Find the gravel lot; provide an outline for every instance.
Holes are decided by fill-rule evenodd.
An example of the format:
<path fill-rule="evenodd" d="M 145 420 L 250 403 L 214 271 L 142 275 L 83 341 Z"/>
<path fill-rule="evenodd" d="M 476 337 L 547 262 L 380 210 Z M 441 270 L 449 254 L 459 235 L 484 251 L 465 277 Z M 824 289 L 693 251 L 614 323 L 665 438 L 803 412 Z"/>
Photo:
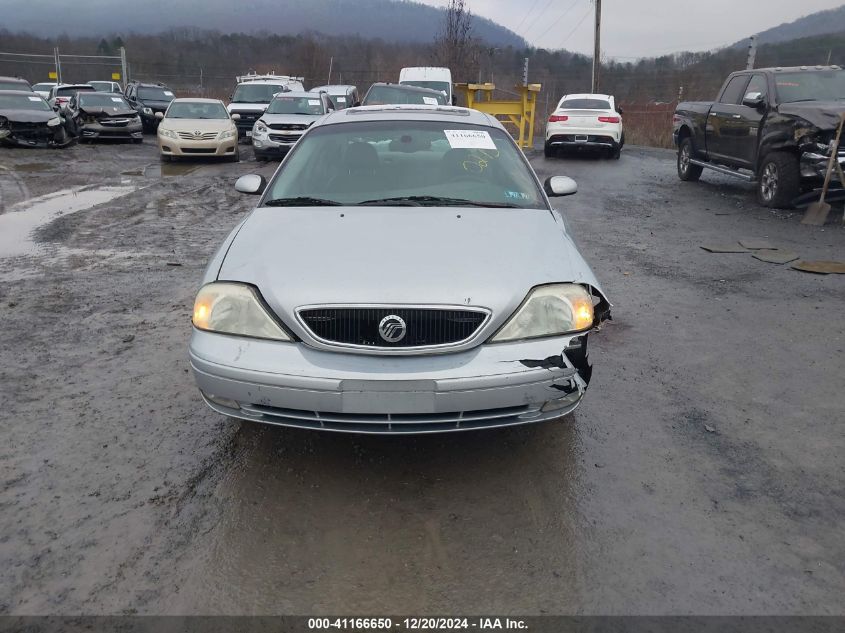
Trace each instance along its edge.
<path fill-rule="evenodd" d="M 530 156 L 539 175 L 568 174 L 579 180 L 580 193 L 559 203 L 580 246 L 615 305 L 613 321 L 591 338 L 594 379 L 582 408 L 566 420 L 534 427 L 421 438 L 386 438 L 323 434 L 255 426 L 227 420 L 205 409 L 188 373 L 187 350 L 192 300 L 207 258 L 255 200 L 233 192 L 236 175 L 258 171 L 270 176 L 275 164 L 245 162 L 160 165 L 151 138 L 142 145 L 79 146 L 63 151 L 0 150 L 0 614 L 222 613 L 462 614 L 845 614 L 845 329 L 845 275 L 810 275 L 741 254 L 707 254 L 699 246 L 761 237 L 810 259 L 845 258 L 841 209 L 825 228 L 802 226 L 798 214 L 759 208 L 749 185 L 706 173 L 698 185 L 677 181 L 672 152 L 627 147 L 620 161 Z"/>

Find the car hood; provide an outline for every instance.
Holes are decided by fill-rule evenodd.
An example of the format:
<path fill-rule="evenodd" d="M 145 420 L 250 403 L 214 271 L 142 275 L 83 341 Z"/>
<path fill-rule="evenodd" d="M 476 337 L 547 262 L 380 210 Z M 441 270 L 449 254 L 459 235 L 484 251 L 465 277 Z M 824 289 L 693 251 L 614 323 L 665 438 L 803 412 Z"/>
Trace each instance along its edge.
<path fill-rule="evenodd" d="M 287 323 L 297 329 L 293 315 L 296 307 L 317 304 L 442 304 L 476 306 L 490 309 L 494 313 L 489 327 L 498 327 L 515 311 L 533 286 L 556 282 L 574 282 L 589 285 L 601 294 L 596 278 L 566 232 L 561 217 L 547 210 L 405 207 L 263 208 L 256 209 L 242 224 L 223 261 L 217 279 L 250 283 L 257 286 L 270 307 Z"/>
<path fill-rule="evenodd" d="M 161 121 L 159 128 L 163 130 L 169 130 L 193 132 L 197 131 L 202 132 L 218 132 L 234 128 L 234 122 L 228 118 L 224 119 L 174 119 L 166 118 Z"/>
<path fill-rule="evenodd" d="M 812 101 L 810 102 L 787 103 L 779 105 L 778 110 L 780 114 L 790 115 L 802 118 L 821 130 L 835 130 L 839 123 L 841 114 L 845 111 L 845 101 Z"/>
<path fill-rule="evenodd" d="M 51 111 L 38 111 L 22 109 L 0 109 L 0 116 L 6 118 L 10 121 L 24 123 L 33 123 L 46 122 L 58 116 L 57 112 Z"/>
<path fill-rule="evenodd" d="M 280 114 L 271 114 L 265 113 L 261 118 L 266 124 L 274 124 L 299 125 L 309 126 L 324 115 Z"/>
<path fill-rule="evenodd" d="M 137 116 L 137 111 L 129 107 L 118 105 L 114 107 L 104 106 L 90 106 L 80 107 L 80 111 L 86 114 L 94 116 L 125 117 Z"/>
<path fill-rule="evenodd" d="M 227 105 L 227 109 L 231 112 L 262 112 L 266 110 L 270 103 L 250 103 L 234 102 Z"/>

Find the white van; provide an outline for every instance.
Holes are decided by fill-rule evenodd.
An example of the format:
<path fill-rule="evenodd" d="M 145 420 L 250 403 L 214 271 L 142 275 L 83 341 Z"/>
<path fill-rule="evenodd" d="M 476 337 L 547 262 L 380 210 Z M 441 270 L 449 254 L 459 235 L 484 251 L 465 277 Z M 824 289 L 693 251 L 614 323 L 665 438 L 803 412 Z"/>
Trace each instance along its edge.
<path fill-rule="evenodd" d="M 432 89 L 436 89 L 445 93 L 447 98 L 447 103 L 455 104 L 455 99 L 453 93 L 452 78 L 450 69 L 441 67 L 407 67 L 400 70 L 399 83 Z"/>

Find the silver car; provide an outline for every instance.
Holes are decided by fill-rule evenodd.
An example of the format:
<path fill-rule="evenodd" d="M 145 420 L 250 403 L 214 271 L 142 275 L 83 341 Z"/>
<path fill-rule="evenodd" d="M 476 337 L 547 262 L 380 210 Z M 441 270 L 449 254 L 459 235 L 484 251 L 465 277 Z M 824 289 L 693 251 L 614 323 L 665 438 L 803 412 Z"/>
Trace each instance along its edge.
<path fill-rule="evenodd" d="M 321 117 L 334 109 L 327 92 L 297 92 L 291 91 L 277 94 L 272 100 L 264 113 L 255 123 L 252 130 L 252 142 L 255 155 L 258 160 L 266 160 L 273 157 L 283 157 L 293 146 L 310 126 Z"/>
<path fill-rule="evenodd" d="M 464 108 L 408 105 L 353 108 L 330 114 L 309 129 L 268 183 L 259 175 L 242 176 L 235 185 L 238 192 L 261 195 L 255 208 L 231 233 L 210 261 L 194 306 L 189 362 L 206 404 L 221 414 L 258 422 L 320 430 L 393 434 L 456 431 L 534 423 L 564 416 L 579 406 L 592 373 L 587 357 L 587 334 L 609 316 L 610 304 L 567 231 L 562 216 L 550 206 L 549 197 L 576 193 L 575 182 L 559 175 L 541 183 L 508 133 L 494 117 Z"/>

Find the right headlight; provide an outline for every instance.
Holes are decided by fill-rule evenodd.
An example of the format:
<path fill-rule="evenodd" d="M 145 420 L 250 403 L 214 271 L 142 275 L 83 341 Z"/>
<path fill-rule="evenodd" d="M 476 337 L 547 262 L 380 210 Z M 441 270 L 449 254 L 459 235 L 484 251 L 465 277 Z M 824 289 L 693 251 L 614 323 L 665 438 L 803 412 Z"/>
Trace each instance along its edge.
<path fill-rule="evenodd" d="M 500 342 L 561 335 L 588 330 L 594 324 L 594 313 L 592 297 L 584 287 L 576 284 L 550 284 L 534 288 L 516 312 L 491 340 L 491 342 Z"/>
<path fill-rule="evenodd" d="M 175 131 L 160 127 L 158 129 L 158 134 L 161 136 L 174 139 L 178 139 L 178 136 Z"/>
<path fill-rule="evenodd" d="M 153 110 L 149 107 L 143 107 L 142 110 L 143 114 L 149 115 L 153 115 Z"/>
<path fill-rule="evenodd" d="M 254 288 L 245 284 L 230 282 L 213 282 L 201 287 L 195 300 L 192 323 L 198 329 L 215 332 L 282 341 L 291 341 L 291 339 L 267 311 Z"/>

